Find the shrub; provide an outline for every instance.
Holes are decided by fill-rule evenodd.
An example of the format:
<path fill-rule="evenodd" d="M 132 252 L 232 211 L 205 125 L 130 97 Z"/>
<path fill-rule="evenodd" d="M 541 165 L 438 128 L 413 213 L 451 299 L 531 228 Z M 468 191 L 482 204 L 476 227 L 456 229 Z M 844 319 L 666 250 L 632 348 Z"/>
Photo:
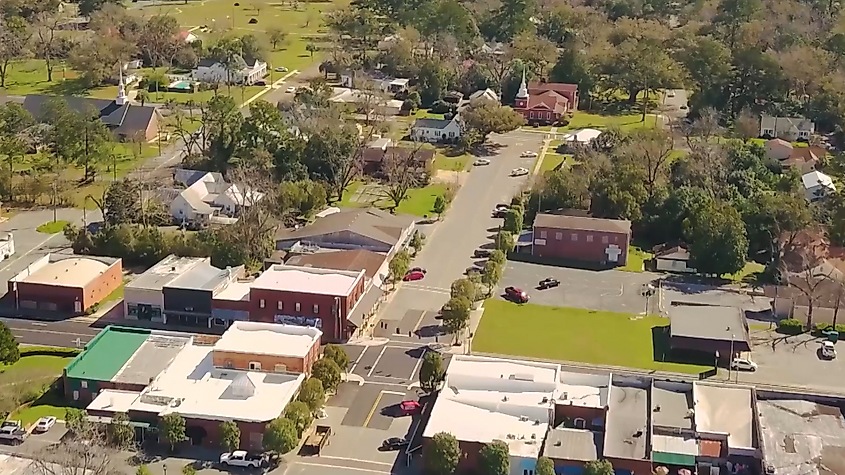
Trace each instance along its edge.
<path fill-rule="evenodd" d="M 36 346 L 28 346 L 20 349 L 20 357 L 31 356 L 45 356 L 68 357 L 76 357 L 82 350 L 73 348 L 59 348 Z"/>
<path fill-rule="evenodd" d="M 570 121 L 568 118 L 562 118 L 558 121 L 557 126 L 560 127 L 565 127 L 569 125 Z"/>
<path fill-rule="evenodd" d="M 433 103 L 430 109 L 431 113 L 443 114 L 451 112 L 451 105 L 443 100 L 438 100 Z"/>
<path fill-rule="evenodd" d="M 834 326 L 829 323 L 823 323 L 815 323 L 812 333 L 815 336 L 822 336 L 823 332 L 828 331 L 832 329 L 840 333 L 845 333 L 845 324 L 837 324 Z"/>
<path fill-rule="evenodd" d="M 786 334 L 795 335 L 799 334 L 803 332 L 803 322 L 795 319 L 785 319 L 778 322 L 778 332 Z"/>

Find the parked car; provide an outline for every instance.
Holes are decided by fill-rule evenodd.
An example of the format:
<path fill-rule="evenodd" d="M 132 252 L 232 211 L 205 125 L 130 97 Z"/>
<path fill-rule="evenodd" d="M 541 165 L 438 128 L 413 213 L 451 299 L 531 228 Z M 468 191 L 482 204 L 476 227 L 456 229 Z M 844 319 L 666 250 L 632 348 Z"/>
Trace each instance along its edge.
<path fill-rule="evenodd" d="M 422 408 L 421 404 L 417 401 L 402 401 L 399 405 L 398 409 L 401 416 L 413 415 L 421 412 Z"/>
<path fill-rule="evenodd" d="M 672 98 L 676 97 L 676 94 L 674 90 L 669 90 L 667 94 L 667 97 Z"/>
<path fill-rule="evenodd" d="M 288 68 L 284 67 L 276 67 L 274 70 L 277 72 L 288 72 Z"/>
<path fill-rule="evenodd" d="M 504 205 L 497 205 L 492 212 L 493 217 L 498 218 L 504 218 L 506 215 L 508 210 L 510 209 L 509 206 Z"/>
<path fill-rule="evenodd" d="M 286 88 L 285 92 L 291 94 L 296 92 L 296 88 L 292 86 L 287 88 Z"/>
<path fill-rule="evenodd" d="M 560 281 L 556 279 L 552 278 L 548 278 L 541 280 L 537 286 L 541 289 L 547 289 L 559 286 L 560 285 Z"/>
<path fill-rule="evenodd" d="M 822 357 L 829 359 L 836 359 L 836 352 L 834 343 L 830 341 L 823 341 L 820 348 Z"/>
<path fill-rule="evenodd" d="M 425 276 L 426 275 L 422 272 L 416 271 L 417 272 L 410 271 L 403 277 L 403 281 L 413 281 L 422 280 Z"/>
<path fill-rule="evenodd" d="M 483 270 L 481 267 L 473 265 L 473 266 L 468 267 L 465 271 L 465 275 L 469 275 L 472 273 L 479 273 L 479 274 L 483 272 Z"/>
<path fill-rule="evenodd" d="M 527 175 L 529 173 L 528 169 L 521 167 L 512 170 L 510 174 L 511 177 L 515 177 Z"/>
<path fill-rule="evenodd" d="M 420 272 L 424 274 L 428 273 L 426 272 L 428 271 L 424 268 L 420 267 L 414 267 L 410 269 L 409 268 L 409 272 Z"/>
<path fill-rule="evenodd" d="M 0 426 L 0 440 L 13 444 L 19 444 L 25 441 L 28 435 L 27 431 L 23 429 L 19 421 L 11 420 L 6 420 Z"/>
<path fill-rule="evenodd" d="M 480 159 L 482 158 L 475 160 L 473 163 L 474 166 L 483 166 L 488 165 L 491 163 L 489 159 Z"/>
<path fill-rule="evenodd" d="M 521 154 L 522 159 L 523 158 L 536 158 L 538 155 L 538 153 L 531 151 L 526 151 Z"/>
<path fill-rule="evenodd" d="M 264 456 L 260 454 L 251 453 L 242 450 L 238 450 L 233 452 L 220 454 L 220 463 L 225 466 L 249 467 L 258 468 L 262 466 L 264 460 Z"/>
<path fill-rule="evenodd" d="M 491 256 L 492 252 L 492 251 L 485 249 L 478 249 L 474 251 L 473 256 L 475 258 L 487 258 Z"/>
<path fill-rule="evenodd" d="M 38 420 L 33 431 L 38 432 L 46 432 L 55 425 L 57 418 L 52 416 L 46 416 L 48 417 L 43 417 Z"/>
<path fill-rule="evenodd" d="M 508 299 L 517 303 L 524 303 L 528 302 L 529 298 L 528 294 L 520 289 L 510 286 L 505 289 L 505 294 Z"/>
<path fill-rule="evenodd" d="M 256 81 L 254 85 L 257 86 L 266 86 L 266 81 L 262 80 L 258 80 L 260 81 Z"/>
<path fill-rule="evenodd" d="M 393 450 L 400 450 L 405 447 L 409 445 L 409 441 L 406 438 L 392 437 L 382 441 L 381 449 L 386 451 Z"/>
<path fill-rule="evenodd" d="M 749 359 L 743 358 L 734 358 L 731 362 L 731 369 L 735 370 L 748 371 L 753 372 L 757 370 L 758 366 L 757 364 Z"/>

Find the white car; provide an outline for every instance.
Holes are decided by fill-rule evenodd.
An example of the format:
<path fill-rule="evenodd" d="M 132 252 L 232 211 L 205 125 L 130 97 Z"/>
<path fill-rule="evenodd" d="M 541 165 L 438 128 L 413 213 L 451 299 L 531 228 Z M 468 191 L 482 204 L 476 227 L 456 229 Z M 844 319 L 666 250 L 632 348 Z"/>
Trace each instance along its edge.
<path fill-rule="evenodd" d="M 672 98 L 676 97 L 676 93 L 672 90 L 671 90 L 667 92 L 667 97 Z"/>
<path fill-rule="evenodd" d="M 290 87 L 288 87 L 285 92 L 288 93 L 294 93 L 296 92 L 296 88 L 292 86 Z"/>
<path fill-rule="evenodd" d="M 836 352 L 834 344 L 830 341 L 823 341 L 821 347 L 821 354 L 824 358 L 831 359 L 836 359 Z"/>
<path fill-rule="evenodd" d="M 489 159 L 480 159 L 482 158 L 475 160 L 473 163 L 474 166 L 483 166 L 488 165 L 491 163 Z"/>
<path fill-rule="evenodd" d="M 749 359 L 743 358 L 734 358 L 731 363 L 731 369 L 737 370 L 748 371 L 753 372 L 757 370 L 758 366 L 757 364 Z"/>
<path fill-rule="evenodd" d="M 523 158 L 536 158 L 538 155 L 538 153 L 531 151 L 526 151 L 521 154 L 522 159 Z"/>
<path fill-rule="evenodd" d="M 243 450 L 238 450 L 233 452 L 220 454 L 220 463 L 225 466 L 250 467 L 257 468 L 261 467 L 264 460 L 263 455 L 251 453 Z"/>
<path fill-rule="evenodd" d="M 275 70 L 277 72 L 288 72 L 288 68 L 284 67 L 276 67 Z"/>
<path fill-rule="evenodd" d="M 510 172 L 510 176 L 515 177 L 527 175 L 529 172 L 529 170 L 525 168 L 521 167 L 514 169 Z"/>
<path fill-rule="evenodd" d="M 46 432 L 55 425 L 57 418 L 52 416 L 46 416 L 48 417 L 43 417 L 38 420 L 33 431 L 38 432 Z"/>

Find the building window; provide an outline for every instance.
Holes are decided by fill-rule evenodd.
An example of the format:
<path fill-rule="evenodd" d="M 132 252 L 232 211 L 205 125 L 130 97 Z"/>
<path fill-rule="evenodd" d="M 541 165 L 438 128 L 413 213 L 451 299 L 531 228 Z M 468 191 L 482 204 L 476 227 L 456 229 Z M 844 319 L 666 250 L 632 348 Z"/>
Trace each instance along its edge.
<path fill-rule="evenodd" d="M 808 137 L 810 135 L 808 131 L 799 131 L 799 136 L 802 137 Z"/>
<path fill-rule="evenodd" d="M 609 241 L 608 236 L 602 236 L 602 243 L 607 244 Z"/>
<path fill-rule="evenodd" d="M 763 131 L 763 135 L 775 136 L 774 135 L 774 129 L 764 129 Z"/>
<path fill-rule="evenodd" d="M 556 232 L 555 235 L 555 239 L 557 240 L 561 240 L 562 238 L 562 233 L 560 232 Z"/>
<path fill-rule="evenodd" d="M 79 391 L 73 391 L 73 400 L 75 401 L 79 400 Z"/>
<path fill-rule="evenodd" d="M 541 239 L 545 239 L 547 236 L 547 232 L 541 230 L 540 233 L 540 237 Z"/>
<path fill-rule="evenodd" d="M 284 308 L 284 302 L 280 301 L 278 301 L 277 304 L 277 309 L 279 310 L 283 310 Z"/>
<path fill-rule="evenodd" d="M 586 237 L 586 241 L 589 242 L 593 242 L 593 235 L 587 235 Z"/>
<path fill-rule="evenodd" d="M 575 426 L 575 428 L 583 429 L 586 427 L 586 423 L 585 419 L 581 418 L 575 418 L 574 422 Z"/>
<path fill-rule="evenodd" d="M 81 381 L 81 388 L 83 389 L 87 389 L 88 387 L 88 382 L 86 381 Z"/>
<path fill-rule="evenodd" d="M 234 369 L 234 364 L 232 360 L 226 360 L 224 364 L 224 367 L 228 369 Z"/>
<path fill-rule="evenodd" d="M 279 373 L 283 373 L 287 372 L 287 368 L 285 364 L 276 364 L 274 370 L 275 372 Z"/>
<path fill-rule="evenodd" d="M 313 307 L 313 312 L 314 314 L 318 314 L 319 312 L 319 306 L 318 304 L 314 304 Z"/>
<path fill-rule="evenodd" d="M 265 301 L 264 299 L 260 299 L 259 302 L 259 307 L 261 308 L 265 308 Z"/>
<path fill-rule="evenodd" d="M 295 302 L 295 308 L 296 312 L 300 312 L 301 310 L 301 305 L 298 301 L 296 304 Z"/>
<path fill-rule="evenodd" d="M 532 110 L 529 114 L 529 117 L 533 119 L 535 116 L 535 114 Z"/>
<path fill-rule="evenodd" d="M 572 233 L 571 236 L 571 241 L 576 242 L 578 241 L 578 235 L 576 233 Z"/>
<path fill-rule="evenodd" d="M 261 370 L 261 364 L 258 362 L 254 362 L 254 361 L 249 363 L 249 369 L 252 370 Z"/>

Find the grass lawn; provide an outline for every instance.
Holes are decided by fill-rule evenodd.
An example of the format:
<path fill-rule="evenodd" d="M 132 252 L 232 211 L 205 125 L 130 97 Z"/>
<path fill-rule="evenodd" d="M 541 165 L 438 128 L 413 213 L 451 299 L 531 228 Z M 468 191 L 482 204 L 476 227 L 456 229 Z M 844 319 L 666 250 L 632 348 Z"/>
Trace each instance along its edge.
<path fill-rule="evenodd" d="M 431 184 L 423 188 L 418 188 L 409 190 L 408 194 L 396 210 L 397 213 L 402 213 L 420 216 L 430 216 L 434 214 L 432 208 L 437 197 L 445 194 L 447 190 L 447 186 L 440 183 Z M 392 204 L 386 201 L 379 201 L 376 206 L 384 208 Z"/>
<path fill-rule="evenodd" d="M 46 386 L 52 384 L 61 373 L 63 368 L 73 359 L 69 356 L 65 357 L 41 355 L 23 356 L 18 362 L 11 365 L 0 365 L 0 386 L 14 386 L 13 392 L 25 398 L 27 394 L 39 392 Z M 46 415 L 53 415 L 60 418 L 64 418 L 65 412 L 60 394 L 50 391 L 39 397 L 29 406 L 22 409 L 13 414 L 10 418 L 19 419 L 25 424 L 29 424 Z"/>
<path fill-rule="evenodd" d="M 78 73 L 64 66 L 58 66 L 53 70 L 53 82 L 47 82 L 47 76 L 44 60 L 33 60 L 18 61 L 10 64 L 5 88 L 0 88 L 0 93 L 12 95 L 25 95 L 38 94 L 84 96 L 95 98 L 101 98 L 114 99 L 117 94 L 117 86 L 105 86 L 87 89 L 78 79 Z"/>
<path fill-rule="evenodd" d="M 490 299 L 485 302 L 485 311 L 473 341 L 473 351 L 510 355 L 667 371 L 686 373 L 697 373 L 708 370 L 709 366 L 663 361 L 667 341 L 664 328 L 669 325 L 669 319 L 653 316 L 636 319 L 631 314 L 595 311 L 575 308 L 551 307 L 528 304 L 520 305 L 496 299 Z M 653 334 L 658 338 L 655 344 Z"/>
<path fill-rule="evenodd" d="M 356 180 L 349 185 L 344 192 L 341 200 L 333 205 L 344 208 L 349 208 L 362 207 L 365 205 L 356 201 L 351 201 L 351 198 L 355 195 L 358 190 L 363 184 L 363 182 Z"/>
<path fill-rule="evenodd" d="M 543 161 L 540 168 L 540 173 L 553 170 L 566 161 L 571 159 L 571 155 L 565 155 L 554 153 L 547 153 L 544 157 Z"/>
<path fill-rule="evenodd" d="M 419 109 L 409 116 L 413 119 L 411 122 L 416 119 L 428 118 L 435 119 L 444 119 L 444 114 L 439 114 L 430 112 L 429 109 Z"/>
<path fill-rule="evenodd" d="M 765 265 L 755 262 L 747 262 L 743 268 L 737 273 L 726 276 L 729 279 L 735 282 L 750 283 L 755 283 L 759 274 L 762 274 L 765 270 Z"/>
<path fill-rule="evenodd" d="M 619 268 L 619 270 L 630 272 L 643 272 L 645 262 L 653 258 L 653 253 L 645 251 L 638 247 L 632 245 L 629 247 L 628 258 L 628 262 L 626 266 Z"/>
<path fill-rule="evenodd" d="M 461 171 L 465 170 L 468 164 L 473 157 L 467 153 L 459 155 L 453 157 L 447 156 L 440 152 L 436 152 L 434 163 L 434 168 L 438 170 Z"/>
<path fill-rule="evenodd" d="M 612 126 L 616 126 L 624 130 L 627 130 L 644 127 L 655 127 L 656 116 L 652 115 L 647 115 L 645 123 L 641 121 L 642 115 L 636 114 L 602 115 L 576 111 L 573 116 L 569 124 L 565 127 L 559 127 L 557 133 L 586 128 L 590 128 L 603 129 Z"/>
<path fill-rule="evenodd" d="M 56 390 L 50 390 L 29 405 L 21 408 L 8 418 L 19 420 L 23 426 L 27 426 L 36 422 L 42 417 L 53 416 L 60 420 L 64 420 L 66 415 L 66 411 L 69 406 L 60 392 Z"/>
<path fill-rule="evenodd" d="M 103 303 L 118 300 L 124 298 L 124 294 L 125 282 L 123 282 L 119 287 L 114 290 L 102 300 Z"/>
<path fill-rule="evenodd" d="M 685 157 L 690 153 L 684 150 L 672 150 L 669 155 L 668 159 L 669 163 L 671 163 L 679 159 L 685 158 Z"/>
<path fill-rule="evenodd" d="M 187 103 L 190 99 L 196 103 L 202 103 L 207 102 L 216 95 L 231 95 L 239 105 L 266 88 L 262 86 L 247 86 L 243 88 L 234 86 L 230 90 L 223 85 L 216 93 L 213 90 L 199 91 L 191 93 L 177 92 L 157 92 L 149 93 L 148 102 L 155 103 L 164 103 L 171 99 L 182 104 Z"/>
<path fill-rule="evenodd" d="M 38 232 L 48 234 L 55 234 L 63 231 L 64 227 L 70 222 L 63 220 L 59 220 L 55 221 L 51 221 L 43 224 L 37 227 L 36 230 Z"/>

